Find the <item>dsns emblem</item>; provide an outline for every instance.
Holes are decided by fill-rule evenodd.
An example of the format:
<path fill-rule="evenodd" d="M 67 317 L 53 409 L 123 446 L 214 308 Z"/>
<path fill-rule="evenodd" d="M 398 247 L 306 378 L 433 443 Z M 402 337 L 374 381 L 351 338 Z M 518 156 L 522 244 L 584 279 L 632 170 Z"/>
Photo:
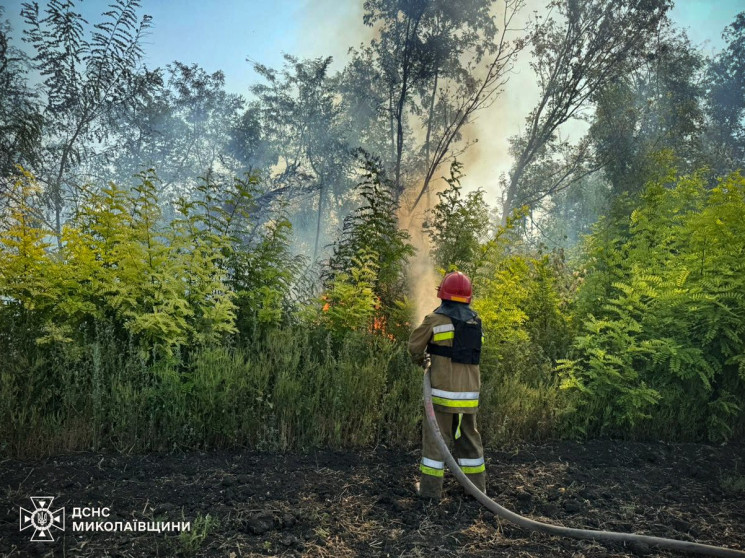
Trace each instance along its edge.
<path fill-rule="evenodd" d="M 20 532 L 33 527 L 34 531 L 30 540 L 33 542 L 50 542 L 55 541 L 51 529 L 57 529 L 63 531 L 65 527 L 65 518 L 64 507 L 53 511 L 51 508 L 55 497 L 30 497 L 34 507 L 33 511 L 20 507 Z"/>

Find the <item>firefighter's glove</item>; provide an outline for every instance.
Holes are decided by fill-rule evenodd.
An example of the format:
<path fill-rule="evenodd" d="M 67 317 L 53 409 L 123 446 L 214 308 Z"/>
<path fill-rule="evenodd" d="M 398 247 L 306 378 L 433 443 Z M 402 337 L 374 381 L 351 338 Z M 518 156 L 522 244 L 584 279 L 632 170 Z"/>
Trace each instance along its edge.
<path fill-rule="evenodd" d="M 429 354 L 425 354 L 422 364 L 423 370 L 425 371 L 431 367 L 431 358 Z"/>

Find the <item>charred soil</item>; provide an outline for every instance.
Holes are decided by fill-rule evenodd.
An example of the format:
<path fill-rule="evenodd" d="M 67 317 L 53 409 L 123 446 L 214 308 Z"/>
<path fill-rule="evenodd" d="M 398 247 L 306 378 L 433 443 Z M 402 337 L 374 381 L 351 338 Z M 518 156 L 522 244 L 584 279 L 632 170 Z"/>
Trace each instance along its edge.
<path fill-rule="evenodd" d="M 249 451 L 130 456 L 85 453 L 32 461 L 4 460 L 0 464 L 3 507 L 0 519 L 0 554 L 7 556 L 217 556 L 236 558 L 248 556 L 514 556 L 618 557 L 675 555 L 644 546 L 614 547 L 526 532 L 496 518 L 463 493 L 451 476 L 446 479 L 445 497 L 438 505 L 422 502 L 414 496 L 417 453 L 379 449 L 360 453 L 317 452 L 305 454 L 258 453 Z M 590 441 L 582 444 L 567 442 L 517 445 L 513 449 L 487 452 L 488 491 L 500 504 L 531 517 L 567 526 L 628 531 L 745 549 L 745 446 Z M 30 529 L 19 533 L 19 507 L 31 508 L 30 496 L 55 496 L 53 508 L 66 508 L 66 530 L 54 532 L 55 543 L 30 542 Z M 111 516 L 84 521 L 156 524 L 187 521 L 192 525 L 188 533 L 73 531 L 72 511 L 75 507 L 109 508 Z"/>

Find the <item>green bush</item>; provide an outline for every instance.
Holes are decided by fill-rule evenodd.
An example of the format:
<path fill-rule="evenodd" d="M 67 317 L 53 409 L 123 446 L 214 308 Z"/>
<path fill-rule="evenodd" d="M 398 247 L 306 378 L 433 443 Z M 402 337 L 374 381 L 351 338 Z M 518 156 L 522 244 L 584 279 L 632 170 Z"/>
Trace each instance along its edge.
<path fill-rule="evenodd" d="M 278 450 L 324 447 L 351 448 L 383 442 L 406 444 L 418 437 L 417 421 L 421 399 L 417 373 L 400 344 L 380 335 L 361 332 L 337 341 L 300 327 L 277 328 L 251 347 L 210 347 L 192 352 L 183 364 L 166 359 L 149 363 L 134 346 L 122 346 L 106 330 L 82 351 L 72 353 L 61 343 L 57 352 L 46 351 L 47 360 L 39 360 L 31 370 L 5 368 L 0 374 L 0 440 L 5 454 L 28 455 L 85 449 L 131 451 L 244 447 Z M 58 378 L 50 384 L 46 378 Z"/>
<path fill-rule="evenodd" d="M 745 403 L 745 277 L 742 256 L 745 251 L 745 179 L 737 173 L 724 177 L 714 189 L 707 189 L 704 173 L 681 177 L 670 176 L 647 187 L 640 206 L 632 213 L 628 224 L 602 223 L 588 241 L 585 282 L 579 292 L 577 322 L 583 324 L 581 333 L 575 338 L 569 358 L 558 366 L 563 378 L 562 387 L 570 392 L 574 413 L 570 423 L 586 433 L 690 439 L 724 440 L 742 432 Z M 626 235 L 608 234 L 603 229 L 629 230 Z"/>
<path fill-rule="evenodd" d="M 22 172 L 15 182 L 12 201 L 3 211 L 0 245 L 0 450 L 6 455 L 27 456 L 77 450 L 152 451 L 244 447 L 273 450 L 365 447 L 382 443 L 402 447 L 419 442 L 421 419 L 421 371 L 411 364 L 405 346 L 411 325 L 412 308 L 406 292 L 407 235 L 395 228 L 395 201 L 373 161 L 367 161 L 359 192 L 362 205 L 349 220 L 339 240 L 321 291 L 298 304 L 293 285 L 300 261 L 289 253 L 290 227 L 281 214 L 271 221 L 256 221 L 256 177 L 224 187 L 205 181 L 197 201 L 180 201 L 168 224 L 161 214 L 153 173 L 145 173 L 132 193 L 110 185 L 98 193 L 85 194 L 57 249 L 48 243 L 49 233 L 34 211 L 40 193 L 31 175 Z M 682 177 L 660 171 L 660 181 L 649 185 L 634 212 L 616 212 L 595 226 L 572 273 L 559 253 L 543 254 L 521 241 L 517 226 L 525 216 L 520 210 L 485 243 L 482 219 L 468 219 L 468 208 L 484 208 L 478 195 L 462 202 L 456 176 L 433 216 L 448 226 L 432 238 L 438 267 L 471 269 L 477 310 L 484 324 L 480 428 L 488 445 L 566 435 L 725 440 L 745 433 L 745 178 L 734 173 L 709 190 L 703 173 Z M 447 228 L 466 227 L 453 237 Z M 455 249 L 464 237 L 469 250 Z"/>

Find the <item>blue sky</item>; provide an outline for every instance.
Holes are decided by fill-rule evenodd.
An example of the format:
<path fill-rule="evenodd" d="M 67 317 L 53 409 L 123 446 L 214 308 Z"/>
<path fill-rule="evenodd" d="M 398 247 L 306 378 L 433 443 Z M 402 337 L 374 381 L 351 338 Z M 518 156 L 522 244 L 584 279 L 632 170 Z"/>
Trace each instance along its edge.
<path fill-rule="evenodd" d="M 242 0 L 143 0 L 141 12 L 153 16 L 153 24 L 145 41 L 146 64 L 151 68 L 162 66 L 175 60 L 186 63 L 197 63 L 209 72 L 224 70 L 228 89 L 234 92 L 246 93 L 249 85 L 256 82 L 256 77 L 247 58 L 275 67 L 282 63 L 282 53 L 296 54 L 303 57 L 332 56 L 338 61 L 344 58 L 349 47 L 358 44 L 364 37 L 366 30 L 362 23 L 362 0 L 358 2 L 326 0 L 274 0 L 270 1 Z M 15 38 L 19 38 L 22 25 L 20 13 L 23 0 L 3 0 L 4 18 L 10 20 Z M 108 0 L 78 1 L 78 9 L 88 21 L 98 21 L 100 13 L 107 9 Z M 45 2 L 41 0 L 39 4 L 42 11 Z"/>
<path fill-rule="evenodd" d="M 306 57 L 332 55 L 340 68 L 349 46 L 356 46 L 371 33 L 362 23 L 362 0 L 211 0 L 143 0 L 143 12 L 153 16 L 153 26 L 146 40 L 145 47 L 148 67 L 162 66 L 174 60 L 198 64 L 210 72 L 220 69 L 225 72 L 228 89 L 234 92 L 246 93 L 249 85 L 257 80 L 246 57 L 271 66 L 281 65 L 283 52 Z M 721 32 L 737 13 L 745 10 L 745 0 L 677 0 L 671 16 L 676 23 L 687 30 L 694 44 L 705 44 L 709 53 L 722 47 Z M 89 0 L 78 3 L 88 21 L 95 21 L 108 4 L 108 0 Z M 20 11 L 22 0 L 3 0 L 6 15 L 17 34 L 21 27 Z"/>
<path fill-rule="evenodd" d="M 734 20 L 735 15 L 745 10 L 745 0 L 677 0 L 671 13 L 671 19 L 687 31 L 689 37 L 694 44 L 702 44 L 706 43 L 705 50 L 710 54 L 712 50 L 720 50 L 723 46 L 721 35 L 724 28 Z"/>

